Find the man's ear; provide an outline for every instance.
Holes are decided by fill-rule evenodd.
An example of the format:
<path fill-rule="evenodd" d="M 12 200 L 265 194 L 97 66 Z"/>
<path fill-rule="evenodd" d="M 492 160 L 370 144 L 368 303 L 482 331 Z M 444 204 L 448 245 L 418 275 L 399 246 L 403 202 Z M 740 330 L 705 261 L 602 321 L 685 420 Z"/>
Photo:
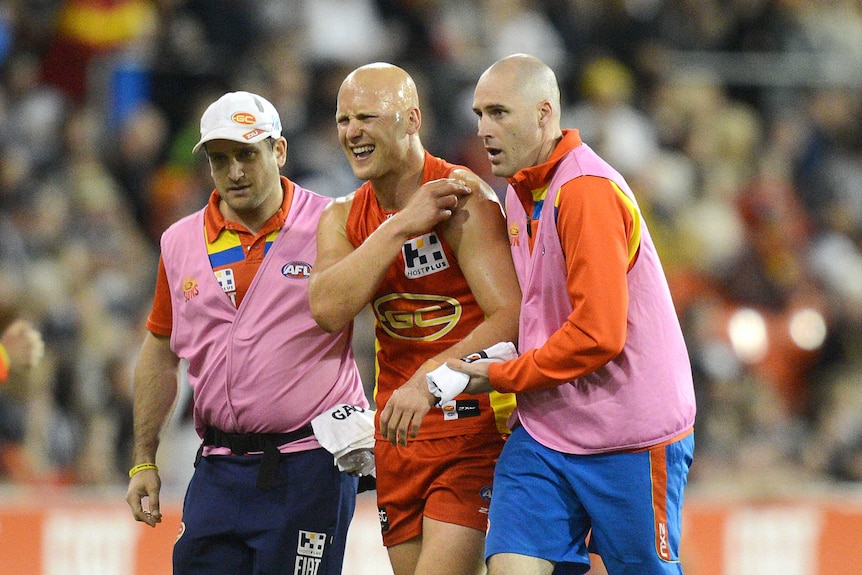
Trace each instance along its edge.
<path fill-rule="evenodd" d="M 419 108 L 413 107 L 408 111 L 407 118 L 407 132 L 410 136 L 418 133 L 421 126 L 421 112 Z"/>
<path fill-rule="evenodd" d="M 550 121 L 553 115 L 553 107 L 549 100 L 543 100 L 538 106 L 538 118 L 540 127 L 545 127 Z"/>
<path fill-rule="evenodd" d="M 288 145 L 287 141 L 283 136 L 274 142 L 273 150 L 275 154 L 277 162 L 279 167 L 283 167 L 287 161 L 288 151 Z"/>

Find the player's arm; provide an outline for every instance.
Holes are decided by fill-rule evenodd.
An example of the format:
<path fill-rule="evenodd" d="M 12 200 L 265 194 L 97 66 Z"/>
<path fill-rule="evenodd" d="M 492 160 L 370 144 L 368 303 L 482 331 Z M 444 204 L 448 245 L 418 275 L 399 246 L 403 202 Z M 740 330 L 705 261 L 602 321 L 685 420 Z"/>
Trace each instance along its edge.
<path fill-rule="evenodd" d="M 392 225 L 379 234 L 375 232 L 357 250 L 347 237 L 346 225 L 353 198 L 352 194 L 344 198 L 339 198 L 330 203 L 322 213 L 317 230 L 317 256 L 312 268 L 309 283 L 309 296 L 312 315 L 320 327 L 329 332 L 338 331 L 353 319 L 370 300 L 385 275 L 392 260 L 396 257 L 401 245 L 392 233 L 397 231 Z"/>
<path fill-rule="evenodd" d="M 466 182 L 472 189 L 470 196 L 462 201 L 453 216 L 439 228 L 453 251 L 473 294 L 484 313 L 486 319 L 466 337 L 442 353 L 428 360 L 407 382 L 394 392 L 380 414 L 381 435 L 395 444 L 406 445 L 408 437 L 417 437 L 423 419 L 436 400 L 428 390 L 425 375 L 448 359 L 462 357 L 502 341 L 517 341 L 521 294 L 513 266 L 502 209 L 492 189 L 474 174 L 459 170 L 450 176 Z"/>
<path fill-rule="evenodd" d="M 502 341 L 517 342 L 521 299 L 521 292 L 513 264 L 504 214 L 494 191 L 487 183 L 471 172 L 459 169 L 450 176 L 464 178 L 474 191 L 465 203 L 463 212 L 454 216 L 463 220 L 460 224 L 456 221 L 443 223 L 442 229 L 445 239 L 451 247 L 474 296 L 484 313 L 485 319 L 465 338 L 445 352 L 437 361 L 442 364 L 449 357 L 459 358 Z"/>
<path fill-rule="evenodd" d="M 170 348 L 170 338 L 147 333 L 134 372 L 134 439 L 133 466 L 155 462 L 160 434 L 173 408 L 178 386 L 177 371 L 179 360 Z M 151 526 L 161 521 L 159 506 L 160 479 L 155 469 L 145 469 L 131 476 L 126 499 L 136 520 L 144 522 Z M 148 510 L 143 509 L 143 500 L 146 496 L 149 500 Z"/>
<path fill-rule="evenodd" d="M 429 230 L 441 221 L 450 217 L 459 197 L 470 191 L 457 181 L 441 179 L 426 183 L 415 192 L 405 207 L 380 225 L 360 246 L 355 248 L 347 237 L 346 226 L 353 195 L 333 201 L 324 211 L 318 224 L 317 241 L 318 254 L 310 275 L 309 294 L 312 315 L 319 326 L 330 332 L 337 331 L 353 319 L 372 298 L 404 244 L 409 238 Z"/>

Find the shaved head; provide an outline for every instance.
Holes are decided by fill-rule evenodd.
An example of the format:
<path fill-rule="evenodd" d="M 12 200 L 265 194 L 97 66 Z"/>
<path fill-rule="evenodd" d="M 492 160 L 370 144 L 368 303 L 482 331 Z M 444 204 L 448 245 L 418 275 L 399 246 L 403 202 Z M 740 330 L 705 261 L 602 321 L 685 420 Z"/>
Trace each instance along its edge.
<path fill-rule="evenodd" d="M 412 78 L 404 69 L 388 63 L 378 62 L 362 66 L 354 70 L 343 80 L 337 96 L 336 117 L 340 141 L 356 177 L 363 180 L 371 180 L 377 192 L 396 185 L 405 173 L 421 172 L 424 161 L 424 150 L 419 135 L 421 120 L 417 88 Z"/>
<path fill-rule="evenodd" d="M 474 93 L 473 109 L 479 119 L 479 135 L 489 155 L 492 171 L 496 176 L 511 177 L 519 170 L 546 162 L 562 135 L 560 127 L 561 105 L 560 91 L 554 72 L 538 58 L 524 54 L 516 54 L 501 59 L 488 68 L 479 78 Z"/>
<path fill-rule="evenodd" d="M 382 107 L 386 107 L 390 111 L 405 111 L 411 108 L 419 108 L 419 102 L 418 93 L 414 82 L 410 75 L 400 67 L 385 62 L 378 62 L 359 67 L 349 74 L 342 83 L 339 94 L 347 90 L 351 90 L 377 100 Z"/>
<path fill-rule="evenodd" d="M 514 54 L 501 59 L 488 68 L 480 77 L 479 82 L 492 81 L 505 87 L 524 104 L 534 105 L 546 100 L 550 102 L 558 119 L 560 115 L 560 92 L 556 76 L 550 67 L 536 57 L 525 54 Z"/>

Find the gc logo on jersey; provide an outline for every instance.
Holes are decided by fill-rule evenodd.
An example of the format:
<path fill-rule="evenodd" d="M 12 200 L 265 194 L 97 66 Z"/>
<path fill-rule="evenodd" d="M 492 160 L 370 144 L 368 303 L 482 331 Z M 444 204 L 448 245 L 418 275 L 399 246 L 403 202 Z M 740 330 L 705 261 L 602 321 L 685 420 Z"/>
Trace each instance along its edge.
<path fill-rule="evenodd" d="M 444 252 L 439 238 L 435 231 L 409 240 L 401 247 L 405 263 L 405 274 L 408 279 L 415 279 L 449 268 L 449 263 Z"/>
<path fill-rule="evenodd" d="M 284 265 L 281 269 L 281 273 L 286 277 L 292 279 L 307 279 L 309 278 L 312 265 L 306 262 L 295 260 L 297 261 L 292 261 Z"/>
<path fill-rule="evenodd" d="M 397 339 L 419 341 L 435 341 L 448 333 L 456 326 L 462 315 L 462 307 L 457 299 L 440 295 L 392 293 L 373 301 L 373 309 L 381 328 L 392 337 Z"/>

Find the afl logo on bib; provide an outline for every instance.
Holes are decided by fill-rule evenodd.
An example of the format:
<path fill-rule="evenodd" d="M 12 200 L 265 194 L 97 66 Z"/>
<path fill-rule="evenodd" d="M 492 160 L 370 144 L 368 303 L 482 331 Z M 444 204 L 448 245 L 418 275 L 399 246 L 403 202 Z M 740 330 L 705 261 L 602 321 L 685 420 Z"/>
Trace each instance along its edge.
<path fill-rule="evenodd" d="M 309 278 L 312 267 L 309 263 L 302 261 L 291 261 L 283 266 L 281 269 L 281 273 L 287 278 L 300 280 Z"/>

